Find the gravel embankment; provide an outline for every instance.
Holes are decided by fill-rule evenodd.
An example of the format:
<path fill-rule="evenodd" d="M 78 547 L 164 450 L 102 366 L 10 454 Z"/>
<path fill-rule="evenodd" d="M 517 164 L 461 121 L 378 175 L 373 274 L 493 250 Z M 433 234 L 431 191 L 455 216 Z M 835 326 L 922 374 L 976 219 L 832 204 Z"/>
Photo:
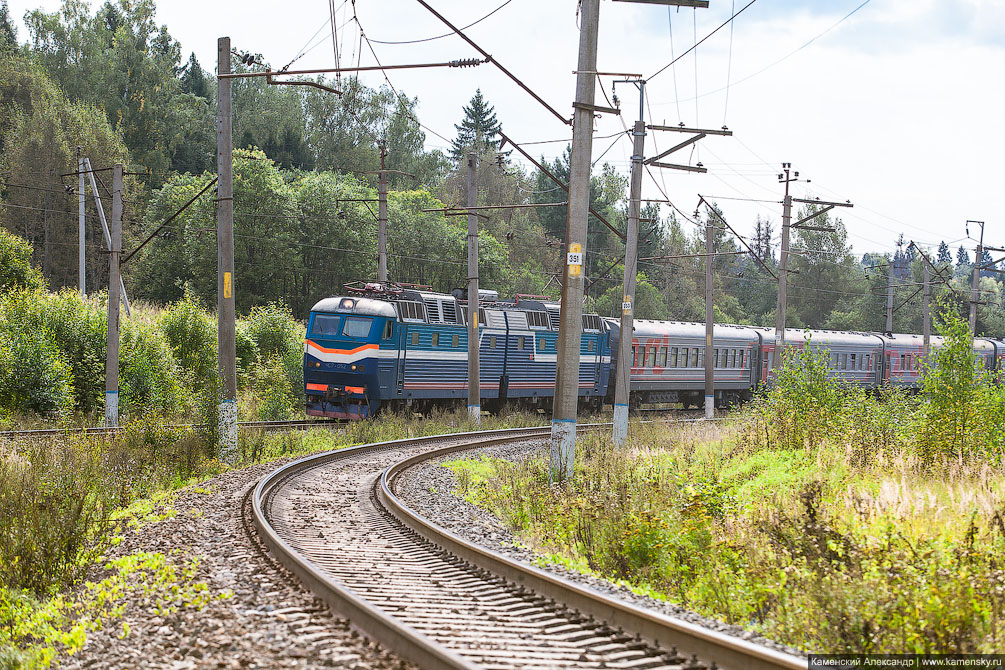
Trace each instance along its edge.
<path fill-rule="evenodd" d="M 396 491 L 402 501 L 427 518 L 467 540 L 498 552 L 516 560 L 537 565 L 535 552 L 521 545 L 519 539 L 494 515 L 454 494 L 457 482 L 453 472 L 439 464 L 444 461 L 458 459 L 458 454 L 442 459 L 434 460 L 412 468 L 401 475 L 396 484 Z M 805 652 L 771 641 L 743 628 L 706 617 L 668 602 L 634 593 L 626 587 L 602 579 L 572 571 L 558 565 L 546 564 L 544 569 L 580 584 L 631 603 L 794 655 L 805 656 Z M 536 450 L 547 451 L 549 443 L 542 441 L 488 448 L 477 453 L 514 461 L 528 456 Z"/>
<path fill-rule="evenodd" d="M 251 524 L 245 508 L 247 493 L 262 476 L 279 466 L 279 462 L 225 473 L 193 489 L 182 490 L 167 503 L 177 512 L 176 516 L 124 532 L 124 540 L 109 553 L 109 559 L 142 551 L 169 553 L 179 548 L 178 562 L 191 555 L 201 559 L 196 579 L 206 583 L 212 595 L 230 591 L 233 597 L 212 600 L 202 611 L 187 607 L 169 615 L 156 615 L 151 605 L 130 601 L 123 618 L 131 632 L 119 640 L 123 627 L 118 619 L 103 630 L 90 632 L 84 649 L 62 661 L 62 668 L 163 668 L 178 670 L 193 668 L 305 668 L 332 667 L 360 669 L 404 668 L 409 666 L 351 630 L 346 620 L 336 617 L 269 557 L 257 539 L 250 538 L 244 523 Z"/>

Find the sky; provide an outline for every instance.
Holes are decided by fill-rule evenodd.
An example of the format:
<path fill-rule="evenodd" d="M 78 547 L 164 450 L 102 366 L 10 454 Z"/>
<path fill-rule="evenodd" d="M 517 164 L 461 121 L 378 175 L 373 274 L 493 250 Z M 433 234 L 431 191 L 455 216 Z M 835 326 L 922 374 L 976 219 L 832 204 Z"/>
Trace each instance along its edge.
<path fill-rule="evenodd" d="M 839 212 L 855 253 L 891 251 L 899 234 L 933 251 L 939 241 L 976 246 L 964 233 L 967 219 L 985 221 L 985 242 L 1005 247 L 1001 195 L 1005 133 L 1001 120 L 1005 98 L 1005 0 L 753 0 L 712 0 L 708 9 L 680 9 L 623 1 L 601 0 L 597 71 L 642 75 L 647 78 L 645 118 L 649 124 L 731 129 L 733 137 L 710 136 L 664 160 L 706 166 L 708 174 L 655 169 L 643 179 L 643 198 L 668 199 L 690 218 L 701 194 L 718 203 L 729 223 L 748 236 L 757 216 L 780 225 L 783 188 L 777 177 L 784 160 L 801 173 L 791 192 L 795 197 L 854 203 Z M 157 20 L 210 71 L 215 67 L 217 37 L 227 35 L 237 50 L 259 53 L 277 70 L 301 54 L 290 69 L 330 68 L 336 64 L 328 0 L 291 0 L 280 5 L 256 0 L 159 0 Z M 499 10 L 464 32 L 564 116 L 571 117 L 579 34 L 575 0 L 427 0 L 459 28 Z M 392 86 L 419 100 L 418 117 L 427 130 L 427 148 L 447 149 L 466 105 L 478 87 L 493 106 L 505 132 L 537 157 L 557 158 L 571 137 L 571 130 L 490 63 L 474 68 L 388 71 Z M 450 31 L 415 0 L 335 0 L 335 22 L 341 66 L 376 64 L 372 50 L 383 65 L 425 63 L 479 56 L 456 35 L 412 44 L 384 44 L 439 36 Z M 634 85 L 617 84 L 622 115 L 603 114 L 596 122 L 593 159 L 628 173 L 632 139 L 623 132 L 638 116 L 639 96 Z M 685 138 L 678 133 L 649 131 L 645 154 L 649 158 Z M 55 12 L 59 0 L 8 0 L 13 18 L 38 7 Z M 596 104 L 607 106 L 615 77 L 601 76 Z M 659 71 L 742 9 L 736 18 L 670 67 Z M 386 83 L 382 73 L 360 75 L 371 87 Z M 509 158 L 529 166 L 515 151 Z M 360 26 L 370 44 L 360 44 Z"/>

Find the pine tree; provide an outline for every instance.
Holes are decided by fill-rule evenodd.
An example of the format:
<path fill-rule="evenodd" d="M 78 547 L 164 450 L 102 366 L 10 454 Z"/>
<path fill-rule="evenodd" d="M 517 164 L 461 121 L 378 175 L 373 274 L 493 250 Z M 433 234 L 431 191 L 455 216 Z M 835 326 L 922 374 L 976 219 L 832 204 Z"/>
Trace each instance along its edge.
<path fill-rule="evenodd" d="M 939 245 L 937 258 L 937 262 L 941 264 L 945 263 L 952 264 L 952 257 L 948 246 L 945 241 L 941 241 Z"/>
<path fill-rule="evenodd" d="M 0 4 L 0 53 L 4 53 L 12 51 L 17 48 L 16 31 L 10 17 L 8 4 L 7 0 L 3 0 L 2 4 Z"/>
<path fill-rule="evenodd" d="M 981 276 L 993 277 L 997 274 L 988 270 L 997 269 L 992 256 L 990 252 L 985 248 L 982 253 L 981 264 L 982 268 L 981 272 Z"/>
<path fill-rule="evenodd" d="M 958 268 L 961 267 L 968 266 L 971 264 L 969 254 L 965 248 L 961 245 L 958 250 L 956 258 L 956 264 Z"/>
<path fill-rule="evenodd" d="M 463 107 L 464 117 L 460 125 L 454 125 L 458 133 L 456 138 L 452 143 L 450 153 L 453 160 L 460 161 L 468 151 L 474 151 L 480 154 L 499 149 L 500 141 L 497 137 L 501 130 L 501 126 L 498 121 L 493 106 L 487 102 L 478 89 L 468 105 Z"/>
<path fill-rule="evenodd" d="M 206 77 L 193 51 L 192 52 L 180 78 L 182 92 L 189 93 L 204 98 L 209 98 L 209 85 Z"/>

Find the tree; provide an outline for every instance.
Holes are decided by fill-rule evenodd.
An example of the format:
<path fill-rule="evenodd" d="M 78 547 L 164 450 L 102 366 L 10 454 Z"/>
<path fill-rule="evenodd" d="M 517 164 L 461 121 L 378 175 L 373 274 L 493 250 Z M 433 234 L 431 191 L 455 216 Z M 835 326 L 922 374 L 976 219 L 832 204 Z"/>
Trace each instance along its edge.
<path fill-rule="evenodd" d="M 16 30 L 11 19 L 7 0 L 3 0 L 0 6 L 0 53 L 9 53 L 17 49 L 17 43 Z"/>
<path fill-rule="evenodd" d="M 937 263 L 941 264 L 945 263 L 950 264 L 952 263 L 952 257 L 948 246 L 945 241 L 941 241 L 938 248 Z"/>
<path fill-rule="evenodd" d="M 496 138 L 501 131 L 501 126 L 497 120 L 494 107 L 487 102 L 478 88 L 469 104 L 463 107 L 464 117 L 459 125 L 454 124 L 458 134 L 452 144 L 450 151 L 451 158 L 459 163 L 469 151 L 474 151 L 479 154 L 498 150 L 501 142 Z"/>
<path fill-rule="evenodd" d="M 210 99 L 210 84 L 193 51 L 191 52 L 189 61 L 183 69 L 180 79 L 182 92 L 190 94 L 206 99 Z"/>
<path fill-rule="evenodd" d="M 41 69 L 17 55 L 0 56 L 0 189 L 6 202 L 16 203 L 18 207 L 0 207 L 0 225 L 26 239 L 32 245 L 35 262 L 54 289 L 78 284 L 77 255 L 76 180 L 63 181 L 59 175 L 75 168 L 77 146 L 95 161 L 95 167 L 106 167 L 118 162 L 130 167 L 131 162 L 121 136 L 112 129 L 102 111 L 89 104 L 69 101 Z M 92 288 L 107 285 L 108 261 L 99 251 L 105 247 L 92 197 L 86 199 L 88 228 L 87 241 L 87 286 Z M 123 247 L 128 248 L 135 234 L 131 221 L 137 190 L 134 178 L 127 174 L 123 234 Z M 106 215 L 111 215 L 109 191 L 102 190 Z M 100 173 L 98 177 L 110 188 L 110 173 Z"/>
<path fill-rule="evenodd" d="M 180 144 L 191 140 L 188 126 L 194 121 L 187 104 L 177 98 L 183 94 L 180 81 L 176 75 L 180 68 L 180 45 L 168 32 L 166 26 L 156 24 L 154 0 L 107 0 L 92 17 L 87 3 L 73 0 L 63 3 L 59 12 L 49 14 L 39 10 L 30 11 L 25 18 L 31 36 L 29 53 L 59 85 L 70 100 L 88 102 L 104 110 L 110 123 L 122 136 L 133 158 L 153 174 L 148 181 L 158 186 L 172 166 L 172 156 Z M 203 117 L 200 122 L 211 124 L 211 118 Z"/>
<path fill-rule="evenodd" d="M 834 229 L 830 231 L 798 229 L 792 248 L 795 253 L 790 258 L 790 269 L 795 272 L 789 286 L 789 312 L 795 312 L 794 322 L 787 325 L 805 325 L 812 328 L 820 327 L 834 309 L 847 309 L 847 298 L 856 294 L 857 267 L 847 241 L 847 232 L 840 219 L 831 219 L 827 213 L 815 218 L 814 226 Z M 809 206 L 798 214 L 799 220 L 814 212 L 815 206 Z"/>
<path fill-rule="evenodd" d="M 969 254 L 962 244 L 958 250 L 956 257 L 956 262 L 957 268 L 964 268 L 971 265 L 970 257 Z"/>

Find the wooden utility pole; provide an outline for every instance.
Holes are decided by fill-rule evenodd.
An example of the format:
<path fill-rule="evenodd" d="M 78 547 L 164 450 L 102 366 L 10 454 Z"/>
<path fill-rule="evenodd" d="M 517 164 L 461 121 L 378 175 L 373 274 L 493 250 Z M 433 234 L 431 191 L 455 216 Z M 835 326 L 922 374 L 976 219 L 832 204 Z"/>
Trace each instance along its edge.
<path fill-rule="evenodd" d="M 981 231 L 979 241 L 976 250 L 976 256 L 974 260 L 974 266 L 972 278 L 972 292 L 970 304 L 969 321 L 970 329 L 972 334 L 976 335 L 976 327 L 977 307 L 979 303 L 979 288 L 981 267 L 983 264 L 983 243 L 984 221 L 967 220 L 967 226 L 971 223 L 979 224 Z"/>
<path fill-rule="evenodd" d="M 379 146 L 381 165 L 378 182 L 378 282 L 384 284 L 388 281 L 387 272 L 387 196 L 388 190 L 387 173 L 385 163 L 387 152 L 386 146 L 382 141 Z"/>
<path fill-rule="evenodd" d="M 468 235 L 468 277 L 467 288 L 468 310 L 467 326 L 468 344 L 468 415 L 475 426 L 479 426 L 481 417 L 480 394 L 479 333 L 478 327 L 479 302 L 479 258 L 478 235 L 478 216 L 473 210 L 467 213 Z M 469 152 L 467 158 L 467 185 L 466 202 L 469 207 L 477 207 L 477 155 L 473 152 Z"/>
<path fill-rule="evenodd" d="M 85 210 L 86 204 L 84 174 L 82 152 L 82 147 L 77 146 L 77 153 L 78 185 L 78 233 L 79 241 L 78 262 L 79 290 L 81 297 L 86 297 L 86 261 L 85 238 L 86 234 L 85 217 Z"/>
<path fill-rule="evenodd" d="M 705 240 L 705 322 L 706 332 L 705 336 L 704 359 L 705 386 L 704 409 L 705 418 L 710 419 L 714 417 L 714 366 L 715 360 L 713 344 L 714 340 L 713 279 L 712 265 L 714 256 L 713 244 L 714 236 L 713 219 L 709 216 L 706 221 Z"/>
<path fill-rule="evenodd" d="M 234 284 L 233 145 L 232 140 L 231 79 L 218 76 L 217 163 L 218 171 L 217 232 L 218 254 L 218 354 L 219 372 L 223 387 L 218 409 L 218 435 L 221 461 L 232 463 L 237 459 L 237 401 L 236 339 Z M 230 74 L 231 44 L 229 36 L 218 39 L 218 75 Z"/>
<path fill-rule="evenodd" d="M 894 296 L 896 265 L 896 257 L 894 256 L 890 261 L 888 265 L 888 283 L 887 298 L 886 317 L 885 332 L 892 335 L 893 329 Z"/>
<path fill-rule="evenodd" d="M 123 172 L 121 164 L 116 164 L 113 170 L 112 211 L 109 251 L 109 280 L 107 314 L 107 337 L 105 383 L 105 426 L 110 427 L 118 427 L 119 393 L 119 304 L 120 300 L 119 289 L 120 285 L 119 260 L 121 245 Z"/>
<path fill-rule="evenodd" d="M 550 448 L 550 480 L 557 481 L 571 479 L 573 472 L 579 390 L 580 354 L 585 279 L 583 273 L 586 252 L 593 131 L 599 13 L 599 0 L 582 0 L 580 17 L 581 23 L 574 114 L 569 193 L 565 239 L 566 267 L 562 290 L 555 387 Z"/>
<path fill-rule="evenodd" d="M 631 170 L 630 195 L 626 241 L 625 266 L 623 285 L 623 298 L 617 359 L 613 425 L 613 442 L 616 447 L 623 446 L 627 437 L 630 400 L 630 375 L 633 362 L 633 307 L 637 276 L 639 221 L 641 210 L 641 188 L 643 169 L 645 130 L 645 123 L 641 118 L 635 122 L 633 132 L 634 140 Z"/>

